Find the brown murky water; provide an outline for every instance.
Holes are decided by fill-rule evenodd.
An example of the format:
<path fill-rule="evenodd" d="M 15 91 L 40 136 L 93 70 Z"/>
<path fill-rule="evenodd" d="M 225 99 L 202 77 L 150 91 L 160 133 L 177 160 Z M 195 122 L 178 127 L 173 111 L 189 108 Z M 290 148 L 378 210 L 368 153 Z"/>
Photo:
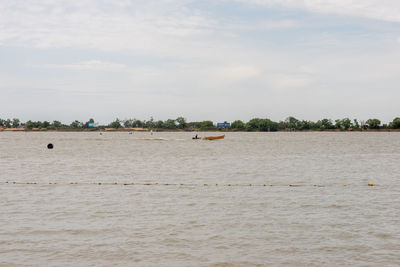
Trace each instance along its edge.
<path fill-rule="evenodd" d="M 133 133 L 35 133 L 1 133 L 0 134 L 0 266 L 38 265 L 79 266 L 355 266 L 400 266 L 400 133 L 226 133 L 225 140 L 213 141 L 191 140 L 192 133 Z M 54 150 L 47 150 L 47 143 L 54 143 Z M 376 186 L 367 186 L 372 181 Z"/>

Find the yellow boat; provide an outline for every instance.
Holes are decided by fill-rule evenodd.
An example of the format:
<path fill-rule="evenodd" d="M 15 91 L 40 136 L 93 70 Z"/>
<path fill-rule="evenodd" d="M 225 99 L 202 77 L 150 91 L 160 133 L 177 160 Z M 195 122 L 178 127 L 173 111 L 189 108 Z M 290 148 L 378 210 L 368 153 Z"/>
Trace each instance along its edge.
<path fill-rule="evenodd" d="M 225 135 L 220 135 L 222 136 L 214 136 L 204 137 L 203 140 L 211 140 L 224 139 Z"/>

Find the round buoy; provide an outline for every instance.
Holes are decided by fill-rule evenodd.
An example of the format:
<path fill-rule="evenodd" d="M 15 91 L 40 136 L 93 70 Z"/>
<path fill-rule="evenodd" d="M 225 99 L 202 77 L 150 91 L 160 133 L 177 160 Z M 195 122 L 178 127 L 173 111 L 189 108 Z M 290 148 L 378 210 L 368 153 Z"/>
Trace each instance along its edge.
<path fill-rule="evenodd" d="M 375 185 L 371 182 L 369 182 L 368 186 L 373 186 Z"/>
<path fill-rule="evenodd" d="M 53 147 L 54 147 L 52 143 L 49 143 L 47 146 L 48 149 L 53 149 Z"/>

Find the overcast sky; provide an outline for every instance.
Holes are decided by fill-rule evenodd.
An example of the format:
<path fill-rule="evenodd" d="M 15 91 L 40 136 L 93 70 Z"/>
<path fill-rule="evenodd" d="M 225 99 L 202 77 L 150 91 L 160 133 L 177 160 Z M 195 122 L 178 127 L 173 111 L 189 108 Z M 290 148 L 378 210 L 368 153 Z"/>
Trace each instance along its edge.
<path fill-rule="evenodd" d="M 387 122 L 400 115 L 400 1 L 396 0 L 134 0 L 0 0 L 0 119 L 17 117 L 23 120 L 60 120 L 66 124 L 76 119 L 86 121 L 92 117 L 101 123 L 110 122 L 116 118 L 165 119 L 182 116 L 191 121 L 196 120 L 231 121 L 237 119 L 246 121 L 255 117 L 283 120 L 289 116 L 309 120 L 317 120 L 325 117 L 334 119 L 348 117 L 364 120 L 375 117 Z"/>

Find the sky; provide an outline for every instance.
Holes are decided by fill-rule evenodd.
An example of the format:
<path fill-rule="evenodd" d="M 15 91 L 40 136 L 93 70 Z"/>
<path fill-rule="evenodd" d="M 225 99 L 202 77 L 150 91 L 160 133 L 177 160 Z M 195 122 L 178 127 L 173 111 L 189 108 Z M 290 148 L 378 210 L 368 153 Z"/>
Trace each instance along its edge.
<path fill-rule="evenodd" d="M 19 118 L 23 121 L 32 120 L 59 120 L 67 124 L 74 120 L 87 121 L 90 117 L 101 123 L 128 118 L 165 120 L 182 116 L 189 121 L 211 120 L 215 122 L 239 120 L 247 121 L 254 117 L 267 118 L 278 121 L 290 116 L 306 120 L 349 118 L 367 119 L 377 118 L 387 123 L 400 116 L 400 1 L 394 0 L 130 0 L 0 0 L 0 118 Z"/>

